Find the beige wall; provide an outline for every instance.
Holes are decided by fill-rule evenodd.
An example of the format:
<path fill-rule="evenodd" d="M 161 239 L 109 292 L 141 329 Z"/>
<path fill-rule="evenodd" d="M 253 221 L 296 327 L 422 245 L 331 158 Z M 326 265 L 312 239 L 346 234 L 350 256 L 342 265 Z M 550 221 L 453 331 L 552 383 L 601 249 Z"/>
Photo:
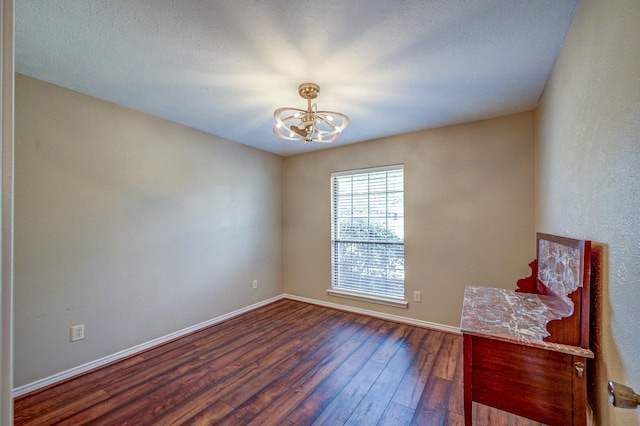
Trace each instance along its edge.
<path fill-rule="evenodd" d="M 403 135 L 285 158 L 284 223 L 283 251 L 284 255 L 284 291 L 294 295 L 446 325 L 458 327 L 465 285 L 479 285 L 515 288 L 516 280 L 529 274 L 528 264 L 535 255 L 534 210 L 534 170 L 533 113 L 524 113 L 502 118 Z M 422 303 L 410 302 L 408 310 L 329 296 L 325 293 L 330 286 L 330 172 L 378 166 L 399 163 L 405 164 L 405 277 L 406 295 L 422 291 Z"/>
<path fill-rule="evenodd" d="M 19 386 L 121 351 L 282 293 L 281 260 L 281 216 L 282 158 L 20 75 L 16 83 L 15 246 L 15 386 Z M 69 343 L 69 326 L 85 323 L 86 340 Z M 252 279 L 259 279 L 259 288 L 252 291 Z"/>
<path fill-rule="evenodd" d="M 594 408 L 599 425 L 625 425 L 640 424 L 640 411 L 611 408 L 606 397 L 606 380 L 610 379 L 628 384 L 640 392 L 640 206 L 640 3 L 636 0 L 620 0 L 604 2 L 599 0 L 583 0 L 579 6 L 543 96 L 537 119 L 537 226 L 538 230 L 596 241 L 603 256 L 603 267 L 600 275 L 601 313 L 598 322 L 595 345 L 597 360 L 595 389 L 598 398 Z"/>

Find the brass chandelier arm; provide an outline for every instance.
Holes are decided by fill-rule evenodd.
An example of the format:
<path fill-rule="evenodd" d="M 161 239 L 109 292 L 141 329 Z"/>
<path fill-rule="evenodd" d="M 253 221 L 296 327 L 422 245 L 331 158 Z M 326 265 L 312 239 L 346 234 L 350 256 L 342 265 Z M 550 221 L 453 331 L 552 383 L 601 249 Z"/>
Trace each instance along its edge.
<path fill-rule="evenodd" d="M 333 129 L 338 130 L 336 131 L 340 132 L 349 125 L 349 121 L 348 117 L 340 113 L 331 111 L 318 111 L 317 114 L 318 118 L 320 119 L 329 126 Z M 326 117 L 328 116 L 335 117 L 339 117 L 341 120 L 341 125 L 337 126 L 334 121 L 328 120 Z"/>

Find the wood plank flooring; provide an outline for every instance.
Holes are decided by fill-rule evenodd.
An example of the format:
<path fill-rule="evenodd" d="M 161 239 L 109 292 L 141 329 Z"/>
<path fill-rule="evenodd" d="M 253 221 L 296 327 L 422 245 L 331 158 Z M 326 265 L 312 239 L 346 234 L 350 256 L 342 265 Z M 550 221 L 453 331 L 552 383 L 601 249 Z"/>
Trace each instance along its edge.
<path fill-rule="evenodd" d="M 170 425 L 177 424 L 202 425 L 463 425 L 462 340 L 461 336 L 388 321 L 289 300 L 282 300 L 40 391 L 17 398 L 15 404 L 15 425 Z M 474 425 L 534 426 L 540 424 L 474 403 Z"/>

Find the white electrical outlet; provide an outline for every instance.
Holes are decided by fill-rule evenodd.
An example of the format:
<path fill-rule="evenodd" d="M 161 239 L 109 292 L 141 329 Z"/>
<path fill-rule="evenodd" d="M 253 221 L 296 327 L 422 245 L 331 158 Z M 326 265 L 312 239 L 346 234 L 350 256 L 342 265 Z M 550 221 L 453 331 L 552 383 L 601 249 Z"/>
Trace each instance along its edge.
<path fill-rule="evenodd" d="M 84 339 L 84 324 L 79 324 L 81 325 L 72 326 L 70 330 L 71 330 L 71 342 L 72 342 Z"/>
<path fill-rule="evenodd" d="M 258 280 L 253 280 L 253 289 L 257 289 L 258 287 Z"/>
<path fill-rule="evenodd" d="M 421 302 L 421 292 L 419 291 L 414 291 L 413 294 L 413 300 L 416 302 Z"/>

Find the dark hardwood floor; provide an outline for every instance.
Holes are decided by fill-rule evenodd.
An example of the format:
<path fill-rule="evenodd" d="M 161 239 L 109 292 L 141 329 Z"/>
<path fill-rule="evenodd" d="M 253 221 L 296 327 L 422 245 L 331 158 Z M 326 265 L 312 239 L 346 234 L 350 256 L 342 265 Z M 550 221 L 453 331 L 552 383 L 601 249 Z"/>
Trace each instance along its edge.
<path fill-rule="evenodd" d="M 43 390 L 17 398 L 15 402 L 15 425 L 146 425 L 188 424 L 193 425 L 399 425 L 464 425 L 463 406 L 461 336 L 340 311 L 289 300 L 282 300 Z M 474 424 L 531 426 L 540 424 L 474 403 Z"/>

